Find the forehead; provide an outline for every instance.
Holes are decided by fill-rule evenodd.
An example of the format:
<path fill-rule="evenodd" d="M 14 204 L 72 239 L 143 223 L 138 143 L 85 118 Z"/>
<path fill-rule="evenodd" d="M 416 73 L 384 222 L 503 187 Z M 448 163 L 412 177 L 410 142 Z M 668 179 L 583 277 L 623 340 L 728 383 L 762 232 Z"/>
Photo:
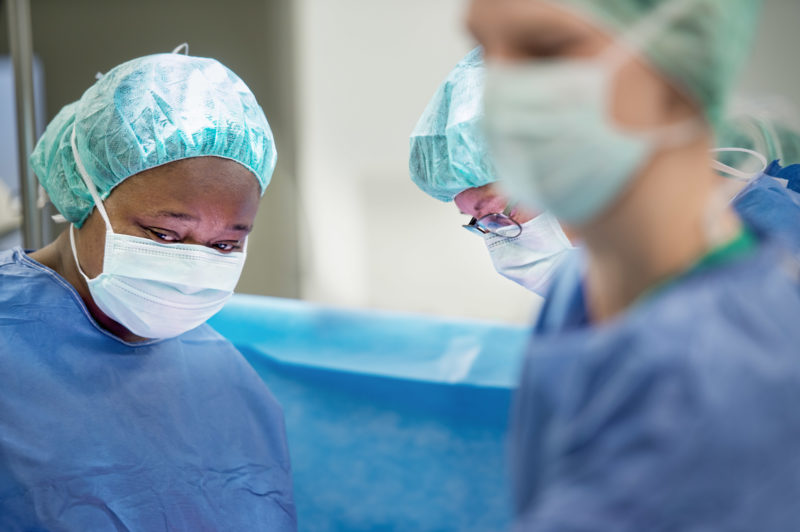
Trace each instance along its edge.
<path fill-rule="evenodd" d="M 108 197 L 107 203 L 117 208 L 126 208 L 143 209 L 182 206 L 201 214 L 207 209 L 218 210 L 222 207 L 228 206 L 237 211 L 257 206 L 260 199 L 259 183 L 253 173 L 237 162 L 227 159 L 215 157 L 197 157 L 177 161 L 145 171 L 130 177 L 118 185 Z"/>
<path fill-rule="evenodd" d="M 499 189 L 496 183 L 490 183 L 486 185 L 466 189 L 455 196 L 454 201 L 460 208 L 468 207 L 471 208 L 482 203 L 499 197 L 503 197 L 503 193 Z"/>
<path fill-rule="evenodd" d="M 502 31 L 505 38 L 512 39 L 522 36 L 546 36 L 550 34 L 565 31 L 600 31 L 583 13 L 558 3 L 544 0 L 471 0 L 467 22 L 470 30 L 480 40 L 489 37 L 493 32 Z"/>

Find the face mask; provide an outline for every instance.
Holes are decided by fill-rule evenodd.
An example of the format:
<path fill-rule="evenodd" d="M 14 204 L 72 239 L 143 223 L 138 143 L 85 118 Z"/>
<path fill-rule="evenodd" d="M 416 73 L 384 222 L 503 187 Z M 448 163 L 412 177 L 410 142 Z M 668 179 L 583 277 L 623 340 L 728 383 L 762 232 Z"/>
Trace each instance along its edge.
<path fill-rule="evenodd" d="M 485 96 L 485 129 L 493 161 L 511 196 L 534 209 L 552 212 L 559 220 L 574 224 L 584 224 L 597 216 L 613 202 L 648 160 L 657 146 L 676 145 L 696 136 L 700 126 L 696 119 L 644 132 L 625 131 L 614 123 L 609 110 L 615 73 L 630 56 L 629 48 L 613 45 L 595 59 L 513 64 L 487 64 Z M 640 46 L 635 37 L 641 34 L 651 35 L 678 13 L 685 2 L 675 2 L 653 19 L 649 20 L 625 39 L 626 44 Z"/>
<path fill-rule="evenodd" d="M 499 274 L 537 294 L 544 297 L 553 275 L 558 264 L 568 250 L 574 249 L 556 219 L 549 213 L 544 213 L 522 225 L 522 232 L 518 237 L 508 238 L 493 234 L 484 235 L 486 245 L 495 268 Z"/>
<path fill-rule="evenodd" d="M 161 244 L 148 239 L 114 233 L 107 214 L 94 186 L 78 156 L 73 132 L 72 143 L 78 169 L 106 225 L 105 247 L 102 273 L 91 280 L 80 268 L 74 240 L 74 226 L 70 226 L 70 241 L 77 268 L 86 281 L 92 298 L 102 312 L 137 336 L 162 339 L 177 336 L 202 324 L 219 311 L 232 294 L 240 276 L 247 252 L 224 254 L 204 246 L 183 244 Z"/>

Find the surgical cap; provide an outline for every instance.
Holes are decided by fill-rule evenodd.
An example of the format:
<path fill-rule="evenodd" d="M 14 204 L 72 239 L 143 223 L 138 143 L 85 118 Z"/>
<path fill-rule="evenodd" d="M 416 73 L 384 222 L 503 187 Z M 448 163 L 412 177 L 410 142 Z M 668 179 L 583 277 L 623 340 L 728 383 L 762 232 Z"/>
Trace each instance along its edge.
<path fill-rule="evenodd" d="M 112 69 L 87 90 L 78 101 L 65 106 L 47 127 L 30 158 L 31 165 L 56 208 L 69 221 L 80 227 L 95 205 L 78 171 L 71 141 L 73 130 L 78 154 L 101 198 L 105 199 L 117 185 L 132 175 L 178 160 L 202 156 L 222 157 L 240 163 L 256 177 L 262 194 L 269 183 L 275 166 L 277 155 L 272 133 L 264 113 L 250 90 L 238 76 L 216 60 L 177 54 L 157 54 L 131 60 Z"/>
<path fill-rule="evenodd" d="M 412 180 L 426 193 L 439 200 L 450 201 L 459 193 L 466 189 L 485 185 L 496 181 L 495 171 L 488 157 L 487 147 L 479 122 L 483 115 L 482 96 L 485 72 L 482 59 L 482 48 L 476 48 L 459 63 L 440 86 L 420 118 L 410 138 L 410 153 L 409 168 Z"/>
<path fill-rule="evenodd" d="M 649 62 L 699 105 L 711 125 L 718 129 L 724 116 L 728 97 L 738 74 L 749 54 L 751 43 L 756 29 L 760 0 L 554 0 L 556 4 L 571 8 L 616 35 L 629 35 L 632 42 Z"/>

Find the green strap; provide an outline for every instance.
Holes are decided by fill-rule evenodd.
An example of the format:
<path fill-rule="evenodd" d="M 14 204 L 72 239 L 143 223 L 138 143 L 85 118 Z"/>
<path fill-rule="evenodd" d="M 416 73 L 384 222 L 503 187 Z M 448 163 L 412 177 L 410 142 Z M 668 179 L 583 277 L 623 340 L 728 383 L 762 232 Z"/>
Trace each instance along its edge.
<path fill-rule="evenodd" d="M 688 273 L 704 270 L 737 260 L 750 254 L 757 246 L 757 239 L 754 233 L 749 229 L 744 226 L 738 235 L 726 243 L 713 249 L 703 257 L 690 269 Z"/>

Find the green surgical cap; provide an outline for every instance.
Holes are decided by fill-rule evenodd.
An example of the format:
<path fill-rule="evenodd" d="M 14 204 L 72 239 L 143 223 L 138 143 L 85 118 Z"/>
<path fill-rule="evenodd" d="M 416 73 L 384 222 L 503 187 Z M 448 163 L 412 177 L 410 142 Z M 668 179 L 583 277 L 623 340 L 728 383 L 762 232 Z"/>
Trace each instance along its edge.
<path fill-rule="evenodd" d="M 264 113 L 250 90 L 238 76 L 216 60 L 176 54 L 158 54 L 131 60 L 112 69 L 87 90 L 78 101 L 65 106 L 47 127 L 30 158 L 31 165 L 54 205 L 67 220 L 80 227 L 94 207 L 93 200 L 78 171 L 71 141 L 73 130 L 78 154 L 103 200 L 115 187 L 130 176 L 178 160 L 202 156 L 216 156 L 236 161 L 251 171 L 259 183 L 262 195 L 269 182 L 275 166 L 277 155 L 272 133 Z"/>
<path fill-rule="evenodd" d="M 482 97 L 485 73 L 481 48 L 476 48 L 461 61 L 447 77 L 428 104 L 410 137 L 410 151 L 409 168 L 412 181 L 428 194 L 441 201 L 450 201 L 459 193 L 466 189 L 485 185 L 497 181 L 494 169 L 488 157 L 488 151 L 479 122 L 483 115 Z"/>
<path fill-rule="evenodd" d="M 760 0 L 552 0 L 553 4 L 571 8 L 591 21 L 617 35 L 630 35 L 634 28 L 641 30 L 641 34 L 633 33 L 633 43 L 647 60 L 700 106 L 710 124 L 716 128 L 721 125 L 730 92 L 743 65 L 748 57 L 757 24 Z"/>

